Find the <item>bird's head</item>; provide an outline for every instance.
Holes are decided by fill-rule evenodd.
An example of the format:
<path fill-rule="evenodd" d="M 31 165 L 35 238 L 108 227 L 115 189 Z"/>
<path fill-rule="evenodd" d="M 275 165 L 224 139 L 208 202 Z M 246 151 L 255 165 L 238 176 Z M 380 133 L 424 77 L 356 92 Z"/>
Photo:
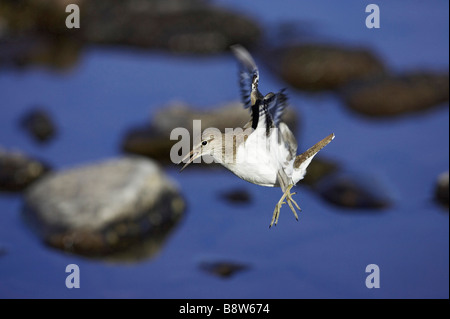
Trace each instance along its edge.
<path fill-rule="evenodd" d="M 218 129 L 214 128 L 209 128 L 205 129 L 201 135 L 200 141 L 196 144 L 194 146 L 190 152 L 185 156 L 183 158 L 178 164 L 182 163 L 186 163 L 185 164 L 180 171 L 184 170 L 184 169 L 196 159 L 202 156 L 209 156 L 213 158 L 209 160 L 204 161 L 210 164 L 214 158 L 217 162 L 221 158 L 222 154 L 222 133 Z"/>

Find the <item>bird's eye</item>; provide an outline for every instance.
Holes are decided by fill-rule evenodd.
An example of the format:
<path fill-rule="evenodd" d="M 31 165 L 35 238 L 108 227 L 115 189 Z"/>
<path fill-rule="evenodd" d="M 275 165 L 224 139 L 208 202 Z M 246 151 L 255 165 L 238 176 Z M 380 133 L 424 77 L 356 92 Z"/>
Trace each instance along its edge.
<path fill-rule="evenodd" d="M 203 141 L 202 144 L 204 147 L 207 143 L 207 141 Z"/>

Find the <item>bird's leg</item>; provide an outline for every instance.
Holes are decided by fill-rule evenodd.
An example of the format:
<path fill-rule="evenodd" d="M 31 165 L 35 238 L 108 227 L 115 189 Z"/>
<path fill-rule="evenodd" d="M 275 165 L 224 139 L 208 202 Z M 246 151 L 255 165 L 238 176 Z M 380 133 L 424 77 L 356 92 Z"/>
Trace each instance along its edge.
<path fill-rule="evenodd" d="M 285 192 L 279 201 L 276 205 L 274 211 L 271 222 L 269 226 L 270 229 L 274 223 L 274 221 L 276 226 L 277 224 L 281 207 L 284 202 L 285 204 L 284 200 L 286 196 L 286 194 Z"/>
<path fill-rule="evenodd" d="M 290 207 L 293 212 L 296 219 L 297 220 L 298 220 L 298 216 L 292 204 L 293 202 L 296 207 L 300 212 L 301 210 L 297 203 L 292 199 L 292 195 L 296 194 L 295 192 L 293 193 L 290 192 L 291 188 L 295 185 L 291 184 L 289 184 L 278 203 L 276 204 L 271 222 L 269 228 L 275 223 L 276 226 L 278 221 L 280 210 L 283 203 L 284 205 L 284 199 L 286 199 L 286 201 Z"/>
<path fill-rule="evenodd" d="M 296 192 L 292 193 L 290 192 L 291 188 L 295 185 L 291 184 L 287 187 L 287 188 L 285 192 L 286 198 L 286 200 L 292 211 L 293 212 L 296 219 L 298 222 L 298 216 L 292 204 L 293 202 L 294 204 L 301 213 L 301 209 L 297 203 L 293 200 L 291 196 L 296 194 Z"/>

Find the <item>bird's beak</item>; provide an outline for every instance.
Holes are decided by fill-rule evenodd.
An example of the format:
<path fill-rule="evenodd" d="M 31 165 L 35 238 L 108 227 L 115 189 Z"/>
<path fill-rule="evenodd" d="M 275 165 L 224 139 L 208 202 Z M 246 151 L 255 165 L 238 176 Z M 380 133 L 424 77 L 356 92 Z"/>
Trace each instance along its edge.
<path fill-rule="evenodd" d="M 191 163 L 197 158 L 200 156 L 200 152 L 193 149 L 177 164 L 179 164 L 186 161 L 189 157 L 189 159 L 186 163 L 181 169 L 180 172 L 182 171 Z"/>

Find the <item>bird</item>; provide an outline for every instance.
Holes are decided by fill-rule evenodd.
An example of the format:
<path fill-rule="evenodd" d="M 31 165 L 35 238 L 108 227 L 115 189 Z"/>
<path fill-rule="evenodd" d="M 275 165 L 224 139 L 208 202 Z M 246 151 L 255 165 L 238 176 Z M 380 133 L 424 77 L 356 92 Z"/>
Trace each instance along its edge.
<path fill-rule="evenodd" d="M 335 138 L 334 132 L 329 135 L 301 154 L 297 155 L 298 144 L 289 127 L 280 119 L 286 107 L 288 99 L 284 88 L 276 93 L 271 92 L 264 95 L 259 91 L 259 70 L 254 60 L 248 51 L 241 45 L 236 44 L 229 47 L 239 63 L 239 84 L 243 106 L 250 110 L 250 119 L 243 127 L 227 130 L 223 133 L 214 128 L 206 128 L 190 152 L 184 156 L 178 164 L 183 163 L 182 171 L 197 158 L 204 156 L 210 156 L 241 179 L 257 185 L 269 187 L 280 187 L 283 194 L 275 206 L 269 228 L 278 223 L 281 208 L 283 204 L 287 203 L 298 222 L 298 217 L 295 207 L 301 212 L 300 207 L 292 197 L 296 192 L 291 192 L 292 187 L 305 177 L 307 167 L 318 152 Z"/>

